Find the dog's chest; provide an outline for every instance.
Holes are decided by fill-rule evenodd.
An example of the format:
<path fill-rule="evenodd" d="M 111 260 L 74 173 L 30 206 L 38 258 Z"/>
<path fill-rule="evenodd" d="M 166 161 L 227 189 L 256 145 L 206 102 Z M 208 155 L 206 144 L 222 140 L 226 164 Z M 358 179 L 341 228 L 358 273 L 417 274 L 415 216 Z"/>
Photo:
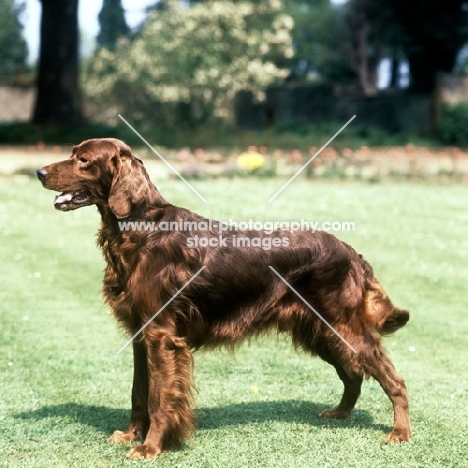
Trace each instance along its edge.
<path fill-rule="evenodd" d="M 106 301 L 112 310 L 118 320 L 125 323 L 127 327 L 131 327 L 132 317 L 132 305 L 134 302 L 132 295 L 132 289 L 129 284 L 133 273 L 136 267 L 135 255 L 130 252 L 121 245 L 115 243 L 111 244 L 107 241 L 102 245 L 103 254 L 107 264 L 105 270 L 103 282 L 103 294 Z"/>

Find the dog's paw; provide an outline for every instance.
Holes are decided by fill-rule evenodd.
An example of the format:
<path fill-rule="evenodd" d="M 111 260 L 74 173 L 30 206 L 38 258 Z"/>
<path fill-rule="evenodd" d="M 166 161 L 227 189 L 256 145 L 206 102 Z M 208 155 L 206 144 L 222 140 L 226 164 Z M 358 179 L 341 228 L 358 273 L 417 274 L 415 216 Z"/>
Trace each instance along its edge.
<path fill-rule="evenodd" d="M 411 437 L 411 432 L 409 429 L 405 428 L 406 429 L 395 429 L 389 433 L 387 435 L 386 439 L 387 443 L 396 444 L 409 441 Z"/>
<path fill-rule="evenodd" d="M 128 458 L 137 460 L 140 459 L 152 460 L 161 453 L 161 451 L 149 446 L 142 444 L 131 449 L 127 456 Z"/>
<path fill-rule="evenodd" d="M 108 440 L 109 442 L 114 443 L 129 443 L 133 441 L 137 438 L 133 431 L 122 431 L 116 430 Z"/>
<path fill-rule="evenodd" d="M 320 419 L 348 419 L 350 416 L 350 412 L 337 409 L 326 409 L 319 414 Z"/>

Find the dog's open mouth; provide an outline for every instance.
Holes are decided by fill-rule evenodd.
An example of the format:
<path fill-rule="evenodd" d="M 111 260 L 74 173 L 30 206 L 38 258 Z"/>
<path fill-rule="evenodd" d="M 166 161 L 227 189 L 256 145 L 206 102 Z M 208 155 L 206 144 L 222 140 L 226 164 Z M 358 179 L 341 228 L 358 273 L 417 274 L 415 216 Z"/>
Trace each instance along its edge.
<path fill-rule="evenodd" d="M 66 211 L 75 209 L 85 205 L 89 205 L 89 193 L 85 191 L 71 191 L 69 192 L 64 192 L 56 196 L 54 200 L 54 204 L 55 208 L 62 211 Z"/>

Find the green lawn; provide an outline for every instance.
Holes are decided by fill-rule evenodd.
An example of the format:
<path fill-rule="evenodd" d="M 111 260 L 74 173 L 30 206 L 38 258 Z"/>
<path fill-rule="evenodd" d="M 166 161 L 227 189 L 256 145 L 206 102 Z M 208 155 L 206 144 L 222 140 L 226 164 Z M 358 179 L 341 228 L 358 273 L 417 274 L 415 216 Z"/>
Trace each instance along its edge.
<path fill-rule="evenodd" d="M 270 204 L 266 202 L 282 184 L 282 180 L 220 180 L 194 183 L 209 203 L 202 203 L 182 182 L 174 180 L 160 181 L 159 188 L 168 200 L 221 220 L 278 220 L 355 221 L 357 231 L 337 234 L 369 259 L 377 275 L 397 305 L 412 311 L 409 325 L 384 341 L 398 371 L 405 379 L 409 389 L 414 437 L 409 443 L 398 446 L 385 445 L 385 432 L 390 430 L 393 417 L 390 403 L 376 382 L 368 380 L 350 421 L 321 421 L 317 416 L 321 410 L 337 403 L 343 389 L 332 368 L 321 361 L 293 351 L 287 340 L 265 339 L 244 345 L 233 357 L 227 352 L 195 355 L 196 402 L 198 425 L 195 437 L 184 450 L 163 455 L 153 462 L 136 462 L 125 459 L 129 448 L 106 443 L 113 430 L 127 425 L 129 414 L 132 362 L 130 349 L 116 355 L 126 338 L 102 302 L 100 291 L 104 263 L 94 241 L 100 218 L 93 206 L 69 213 L 56 212 L 52 205 L 53 193 L 42 189 L 37 179 L 0 177 L 0 467 L 123 467 L 128 466 L 249 468 L 254 467 L 365 467 L 467 467 L 468 368 L 466 364 L 468 343 L 468 190 L 467 185 L 331 183 L 296 180 Z"/>

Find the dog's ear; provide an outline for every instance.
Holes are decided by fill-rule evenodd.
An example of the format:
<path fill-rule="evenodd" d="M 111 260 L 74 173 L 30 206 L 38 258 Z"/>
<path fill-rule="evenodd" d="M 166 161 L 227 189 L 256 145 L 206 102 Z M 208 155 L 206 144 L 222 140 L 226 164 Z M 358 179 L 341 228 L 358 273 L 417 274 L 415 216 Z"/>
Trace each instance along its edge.
<path fill-rule="evenodd" d="M 108 200 L 109 207 L 118 219 L 122 219 L 130 216 L 133 207 L 147 200 L 151 192 L 151 185 L 147 174 L 142 162 L 132 154 L 130 148 L 126 146 L 120 145 L 115 155 L 111 159 L 110 163 L 112 166 L 113 177 Z"/>

